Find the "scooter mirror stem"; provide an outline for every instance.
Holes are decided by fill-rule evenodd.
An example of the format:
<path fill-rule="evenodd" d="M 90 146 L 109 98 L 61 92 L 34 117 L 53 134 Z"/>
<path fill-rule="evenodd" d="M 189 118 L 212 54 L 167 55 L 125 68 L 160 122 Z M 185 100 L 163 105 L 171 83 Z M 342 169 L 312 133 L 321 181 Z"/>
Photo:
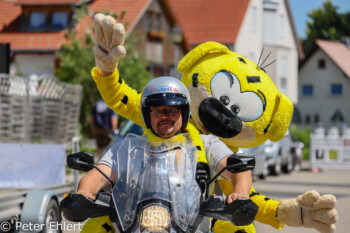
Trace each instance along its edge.
<path fill-rule="evenodd" d="M 115 184 L 102 170 L 100 170 L 96 165 L 92 164 L 92 165 L 86 162 L 79 160 L 78 161 L 77 159 L 76 164 L 90 166 L 88 165 L 92 166 L 100 172 L 111 184 L 113 188 Z"/>
<path fill-rule="evenodd" d="M 228 167 L 224 167 L 221 171 L 214 176 L 208 183 L 208 186 L 214 181 L 218 178 L 217 177 L 221 175 L 227 168 Z"/>
<path fill-rule="evenodd" d="M 250 156 L 240 156 L 236 154 L 231 154 L 227 159 L 227 165 L 208 182 L 208 186 L 214 181 L 216 180 L 218 176 L 219 176 L 226 170 L 230 171 L 232 173 L 236 173 L 243 172 L 245 171 L 254 169 L 255 165 L 255 158 Z"/>

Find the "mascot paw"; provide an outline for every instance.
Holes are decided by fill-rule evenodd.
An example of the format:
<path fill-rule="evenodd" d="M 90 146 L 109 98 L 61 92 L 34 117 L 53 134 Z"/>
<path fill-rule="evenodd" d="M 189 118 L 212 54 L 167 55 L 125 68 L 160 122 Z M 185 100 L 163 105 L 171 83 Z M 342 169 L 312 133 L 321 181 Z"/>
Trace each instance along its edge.
<path fill-rule="evenodd" d="M 335 224 L 338 218 L 338 214 L 334 207 L 335 207 L 336 199 L 334 195 L 325 195 L 321 196 L 317 191 L 313 190 L 305 193 L 301 195 L 296 199 L 281 200 L 277 212 L 277 220 L 287 225 L 296 227 L 301 226 L 309 228 L 314 228 L 321 233 L 333 233 L 335 230 Z"/>
<path fill-rule="evenodd" d="M 100 13 L 97 13 L 94 18 L 95 40 L 95 46 L 94 50 L 96 63 L 98 67 L 102 70 L 109 72 L 113 72 L 117 65 L 119 59 L 123 57 L 127 53 L 123 45 L 125 38 L 125 30 L 123 24 L 117 22 L 113 17 L 108 15 L 106 16 Z"/>

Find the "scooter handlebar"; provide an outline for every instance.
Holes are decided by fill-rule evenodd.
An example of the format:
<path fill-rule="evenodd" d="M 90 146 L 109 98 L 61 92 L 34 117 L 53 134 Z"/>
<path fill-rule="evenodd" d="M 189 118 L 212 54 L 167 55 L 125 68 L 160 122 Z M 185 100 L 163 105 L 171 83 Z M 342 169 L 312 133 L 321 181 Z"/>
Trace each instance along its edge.
<path fill-rule="evenodd" d="M 89 218 L 109 215 L 113 214 L 112 202 L 112 198 L 108 195 L 100 193 L 96 196 L 96 200 L 94 202 L 81 194 L 76 193 L 72 193 L 65 198 L 60 203 L 63 215 L 67 220 L 75 222 L 82 222 Z"/>
<path fill-rule="evenodd" d="M 209 200 L 204 201 L 200 212 L 204 216 L 211 217 L 217 219 L 225 220 L 230 222 L 237 226 L 242 226 L 251 224 L 253 222 L 258 211 L 258 207 L 252 200 L 248 199 L 238 199 L 233 202 L 229 204 L 225 204 L 221 196 L 212 196 L 207 199 Z"/>

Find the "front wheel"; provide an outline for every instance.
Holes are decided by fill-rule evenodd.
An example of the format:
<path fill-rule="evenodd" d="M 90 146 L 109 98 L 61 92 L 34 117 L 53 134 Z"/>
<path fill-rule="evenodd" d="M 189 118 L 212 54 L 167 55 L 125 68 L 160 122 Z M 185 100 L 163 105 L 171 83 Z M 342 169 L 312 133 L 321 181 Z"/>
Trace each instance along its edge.
<path fill-rule="evenodd" d="M 283 165 L 282 168 L 283 173 L 287 173 L 287 174 L 291 172 L 292 172 L 293 168 L 293 159 L 292 155 L 289 155 L 287 159 L 287 164 Z"/>
<path fill-rule="evenodd" d="M 270 173 L 272 175 L 279 176 L 281 172 L 281 164 L 282 162 L 281 157 L 279 154 L 276 159 L 276 163 L 273 166 L 269 167 Z"/>
<path fill-rule="evenodd" d="M 59 205 L 55 199 L 51 199 L 47 207 L 47 208 L 44 221 L 45 224 L 43 228 L 41 233 L 62 233 L 61 224 L 60 226 L 61 221 L 61 217 Z"/>
<path fill-rule="evenodd" d="M 264 166 L 262 173 L 258 176 L 259 178 L 259 179 L 263 180 L 267 177 L 269 173 L 268 163 L 269 162 L 265 161 L 263 166 Z"/>

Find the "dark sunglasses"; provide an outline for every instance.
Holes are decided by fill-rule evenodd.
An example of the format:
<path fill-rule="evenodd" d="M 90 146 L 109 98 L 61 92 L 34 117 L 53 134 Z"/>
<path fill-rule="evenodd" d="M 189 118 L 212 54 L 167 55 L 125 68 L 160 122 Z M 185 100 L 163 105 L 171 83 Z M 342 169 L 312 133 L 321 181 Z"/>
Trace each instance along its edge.
<path fill-rule="evenodd" d="M 173 108 L 169 109 L 155 109 L 150 111 L 154 114 L 153 115 L 158 117 L 164 115 L 173 116 L 177 114 L 180 109 L 181 108 Z"/>

